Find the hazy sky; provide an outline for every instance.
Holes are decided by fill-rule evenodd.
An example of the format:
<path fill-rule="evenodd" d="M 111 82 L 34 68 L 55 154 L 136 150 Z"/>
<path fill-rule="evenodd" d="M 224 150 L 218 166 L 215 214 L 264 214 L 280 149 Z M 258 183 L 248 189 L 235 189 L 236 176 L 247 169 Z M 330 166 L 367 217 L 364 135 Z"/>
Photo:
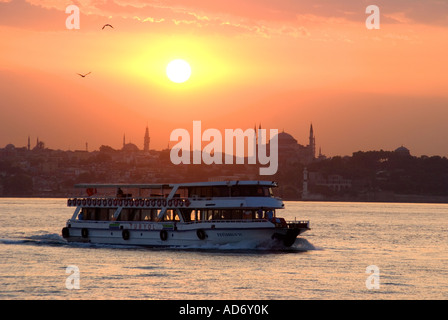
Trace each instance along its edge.
<path fill-rule="evenodd" d="M 152 149 L 166 149 L 171 131 L 177 128 L 192 130 L 192 120 L 202 120 L 202 129 L 251 128 L 261 123 L 262 127 L 283 130 L 291 134 L 302 144 L 307 144 L 309 125 L 313 123 L 317 145 L 327 155 L 349 155 L 358 150 L 392 150 L 404 144 L 415 155 L 448 155 L 448 1 L 426 0 L 339 0 L 229 0 L 223 1 L 201 0 L 180 1 L 174 0 L 145 1 L 141 0 L 0 0 L 0 148 L 11 142 L 18 147 L 26 145 L 29 135 L 34 146 L 37 137 L 53 149 L 84 149 L 87 141 L 91 151 L 103 144 L 120 149 L 123 137 L 142 148 L 145 129 L 149 125 Z M 165 74 L 166 65 L 176 57 L 190 62 L 192 73 L 190 80 L 182 84 L 172 83 Z M 380 30 L 367 30 L 366 25 L 366 6 L 376 4 L 381 11 Z M 65 8 L 73 3 L 80 8 L 80 30 L 67 30 Z M 105 23 L 113 24 L 114 28 L 101 29 Z M 93 72 L 83 79 L 76 74 Z"/>

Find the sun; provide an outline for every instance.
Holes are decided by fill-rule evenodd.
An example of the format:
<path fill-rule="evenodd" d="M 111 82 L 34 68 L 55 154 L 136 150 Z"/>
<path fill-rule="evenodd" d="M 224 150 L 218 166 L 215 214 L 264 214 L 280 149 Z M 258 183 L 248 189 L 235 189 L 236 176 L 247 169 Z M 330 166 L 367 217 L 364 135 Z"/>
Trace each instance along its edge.
<path fill-rule="evenodd" d="M 177 59 L 172 61 L 168 64 L 166 69 L 166 73 L 169 79 L 173 82 L 177 83 L 181 83 L 185 82 L 190 78 L 191 74 L 191 68 L 189 64 L 185 60 L 179 59 Z"/>

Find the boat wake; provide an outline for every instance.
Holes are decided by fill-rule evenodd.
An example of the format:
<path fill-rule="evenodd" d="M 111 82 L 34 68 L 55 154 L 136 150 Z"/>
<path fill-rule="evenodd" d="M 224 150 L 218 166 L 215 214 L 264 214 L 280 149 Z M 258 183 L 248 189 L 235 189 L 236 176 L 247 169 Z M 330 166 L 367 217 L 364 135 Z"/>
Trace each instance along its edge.
<path fill-rule="evenodd" d="M 0 244 L 11 245 L 25 245 L 48 246 L 55 246 L 75 248 L 106 248 L 129 249 L 139 249 L 143 248 L 139 246 L 125 245 L 121 245 L 99 244 L 80 242 L 67 242 L 61 235 L 52 233 L 33 235 L 28 237 L 22 238 L 0 239 Z"/>
<path fill-rule="evenodd" d="M 283 243 L 270 241 L 270 242 L 261 244 L 257 242 L 249 241 L 243 241 L 235 243 L 223 244 L 214 244 L 194 245 L 179 247 L 172 247 L 168 249 L 175 250 L 184 250 L 220 252 L 257 252 L 264 253 L 287 252 L 295 253 L 316 250 L 316 248 L 307 240 L 303 238 L 298 238 L 295 242 L 291 247 L 287 247 L 282 244 Z"/>
<path fill-rule="evenodd" d="M 45 234 L 34 235 L 22 238 L 0 239 L 0 244 L 15 245 L 25 244 L 32 245 L 43 245 L 56 246 L 65 245 L 68 243 L 58 234 L 49 233 Z"/>

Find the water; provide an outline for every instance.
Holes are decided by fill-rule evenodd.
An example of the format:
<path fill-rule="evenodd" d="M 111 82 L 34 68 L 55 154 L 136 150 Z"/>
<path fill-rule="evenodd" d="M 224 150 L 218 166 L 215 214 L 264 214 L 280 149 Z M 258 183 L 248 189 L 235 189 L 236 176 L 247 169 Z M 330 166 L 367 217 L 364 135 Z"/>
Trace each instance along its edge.
<path fill-rule="evenodd" d="M 59 233 L 74 209 L 67 208 L 65 199 L 0 199 L 0 299 L 128 299 L 235 300 L 248 299 L 263 300 L 328 299 L 433 299 L 444 300 L 448 298 L 448 204 L 348 203 L 304 202 L 285 202 L 287 209 L 279 212 L 288 220 L 310 219 L 312 230 L 306 233 L 288 250 L 273 250 L 269 248 L 254 248 L 248 243 L 203 249 L 191 248 L 187 250 L 171 249 L 157 249 L 81 244 L 67 244 Z M 379 270 L 379 288 L 368 289 L 366 267 L 376 265 Z M 67 280 L 73 273 L 66 273 L 68 266 L 76 266 L 79 271 L 79 289 L 66 289 L 76 283 Z"/>

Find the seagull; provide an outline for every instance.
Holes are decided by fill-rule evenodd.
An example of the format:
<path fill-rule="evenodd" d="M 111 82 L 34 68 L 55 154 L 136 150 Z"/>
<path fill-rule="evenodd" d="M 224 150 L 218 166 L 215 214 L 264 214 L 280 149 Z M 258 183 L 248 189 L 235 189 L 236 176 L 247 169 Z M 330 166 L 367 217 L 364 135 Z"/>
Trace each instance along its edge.
<path fill-rule="evenodd" d="M 78 73 L 78 75 L 84 78 L 85 77 L 91 73 L 91 72 L 88 73 L 83 75 L 83 74 Z"/>
<path fill-rule="evenodd" d="M 112 28 L 115 28 L 113 26 L 109 24 L 105 24 L 102 28 L 103 31 L 104 29 L 104 28 L 108 26 Z"/>

